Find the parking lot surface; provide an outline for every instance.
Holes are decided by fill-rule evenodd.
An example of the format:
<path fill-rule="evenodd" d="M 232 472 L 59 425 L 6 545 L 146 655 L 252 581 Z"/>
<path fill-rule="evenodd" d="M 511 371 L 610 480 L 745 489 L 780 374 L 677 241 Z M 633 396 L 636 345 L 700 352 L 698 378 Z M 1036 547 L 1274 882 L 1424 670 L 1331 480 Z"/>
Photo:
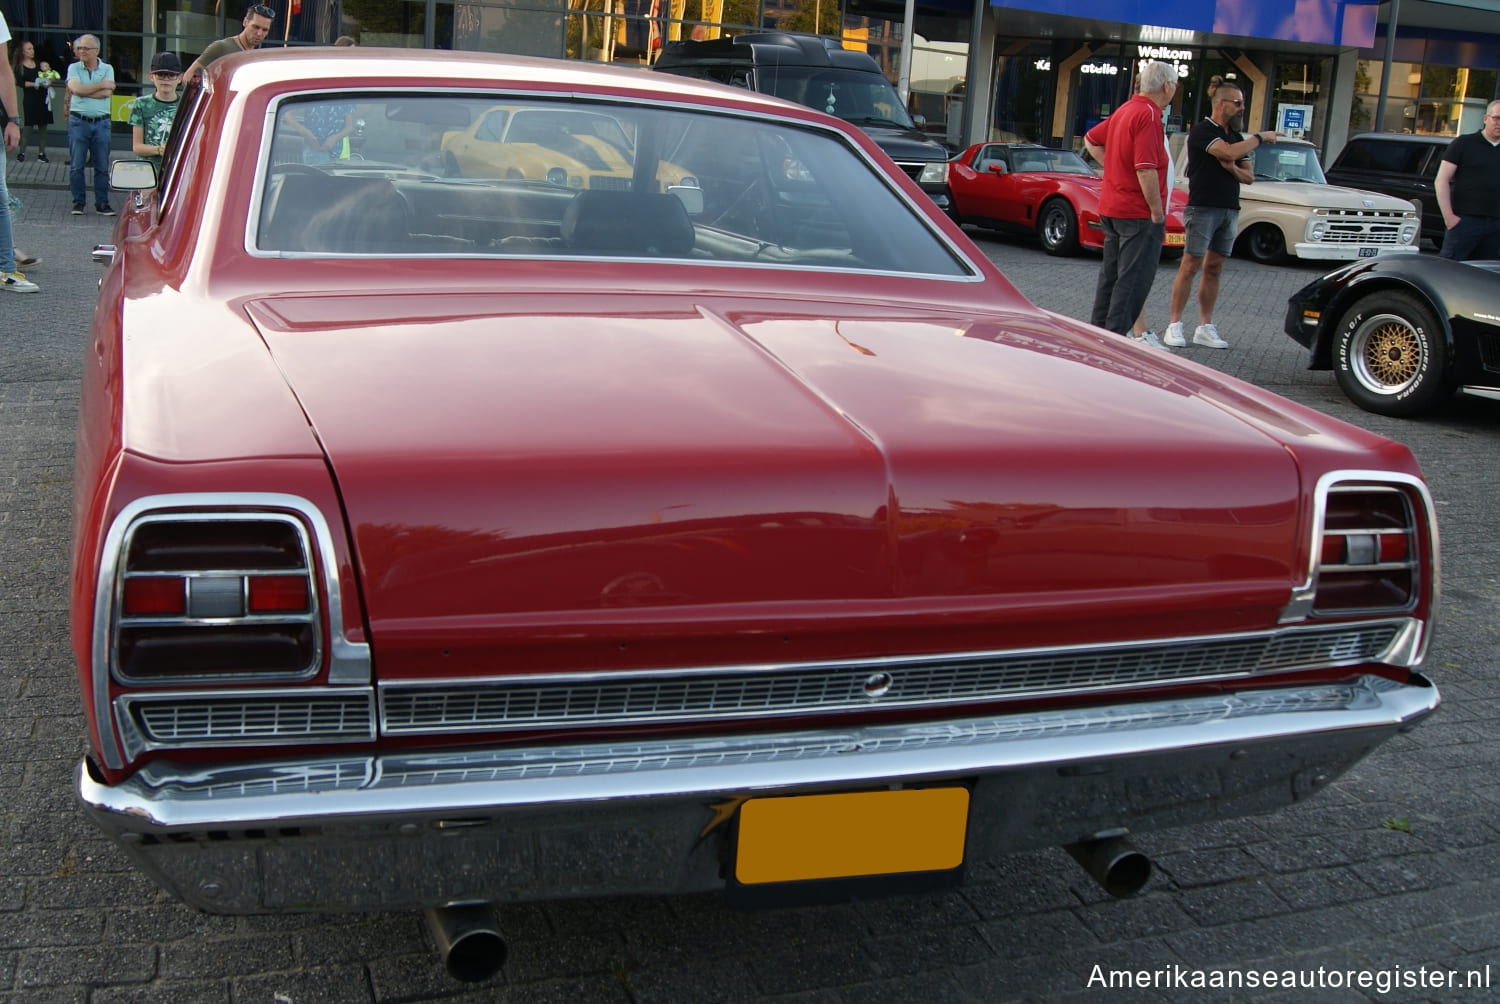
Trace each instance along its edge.
<path fill-rule="evenodd" d="M 17 188 L 28 208 L 15 227 L 17 244 L 46 260 L 32 274 L 42 293 L 0 297 L 0 612 L 0 1003 L 491 1001 L 653 1001 L 778 1000 L 809 1002 L 1079 1000 L 1478 1001 L 1500 998 L 1500 723 L 1496 658 L 1500 507 L 1494 476 L 1500 452 L 1500 403 L 1457 399 L 1431 420 L 1403 421 L 1368 415 L 1348 405 L 1328 373 L 1308 373 L 1302 350 L 1279 331 L 1287 295 L 1322 269 L 1230 261 L 1215 321 L 1230 350 L 1179 349 L 1190 358 L 1409 444 L 1425 469 L 1439 510 L 1444 562 L 1441 619 L 1426 669 L 1443 690 L 1445 705 L 1427 724 L 1394 740 L 1310 801 L 1279 814 L 1137 836 L 1157 867 L 1145 892 L 1130 901 L 1111 901 L 1060 849 L 970 864 L 967 886 L 946 894 L 824 907 L 737 913 L 713 896 L 592 900 L 503 908 L 511 959 L 498 977 L 473 987 L 445 975 L 417 915 L 218 917 L 197 913 L 169 899 L 87 824 L 73 802 L 73 773 L 85 748 L 66 613 L 72 452 L 77 388 L 98 272 L 87 252 L 112 229 L 107 218 L 67 216 L 67 193 L 53 188 Z M 1034 243 L 974 235 L 1020 290 L 1046 309 L 1087 318 L 1098 260 L 1048 258 Z M 1148 305 L 1152 326 L 1163 329 L 1173 265 L 1163 263 Z M 1214 989 L 1250 972 L 1275 976 L 1273 988 Z M 1474 970 L 1482 986 L 1449 986 L 1449 971 L 1465 982 Z M 1153 436 L 1152 415 L 1139 415 L 1139 435 Z"/>

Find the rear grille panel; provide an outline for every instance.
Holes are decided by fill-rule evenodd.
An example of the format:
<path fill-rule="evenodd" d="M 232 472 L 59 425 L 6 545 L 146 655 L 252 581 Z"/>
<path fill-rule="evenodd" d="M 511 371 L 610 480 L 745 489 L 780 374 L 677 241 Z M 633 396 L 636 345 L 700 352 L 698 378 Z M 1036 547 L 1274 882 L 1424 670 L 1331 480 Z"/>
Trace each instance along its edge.
<path fill-rule="evenodd" d="M 381 732 L 390 735 L 602 726 L 666 722 L 731 720 L 844 711 L 937 707 L 994 700 L 1107 690 L 1200 680 L 1216 680 L 1375 661 L 1398 639 L 1407 622 L 1387 621 L 1163 644 L 769 667 L 454 682 L 435 684 L 388 683 L 380 688 Z"/>
<path fill-rule="evenodd" d="M 369 741 L 375 737 L 373 695 L 368 688 L 330 690 L 320 688 L 291 691 L 203 691 L 169 694 L 126 695 L 117 699 L 117 714 L 134 750 L 253 744 L 304 744 Z"/>

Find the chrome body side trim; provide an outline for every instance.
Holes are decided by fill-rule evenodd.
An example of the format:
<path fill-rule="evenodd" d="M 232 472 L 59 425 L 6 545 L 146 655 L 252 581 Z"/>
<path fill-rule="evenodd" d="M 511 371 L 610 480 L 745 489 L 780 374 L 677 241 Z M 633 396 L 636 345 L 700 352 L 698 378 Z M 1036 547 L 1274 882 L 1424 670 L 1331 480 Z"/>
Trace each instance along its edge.
<path fill-rule="evenodd" d="M 128 762 L 116 739 L 105 732 L 112 719 L 109 691 L 116 586 L 126 533 L 134 521 L 145 514 L 157 511 L 199 512 L 204 510 L 289 511 L 297 513 L 312 531 L 312 542 L 322 567 L 322 584 L 327 597 L 329 630 L 328 661 L 328 683 L 336 685 L 368 685 L 372 682 L 369 645 L 349 641 L 345 632 L 339 579 L 330 526 L 318 508 L 306 498 L 280 493 L 185 493 L 141 497 L 127 504 L 115 518 L 100 544 L 100 563 L 95 593 L 91 654 L 92 706 L 100 734 L 100 755 L 107 766 L 118 769 Z"/>
<path fill-rule="evenodd" d="M 151 764 L 118 786 L 103 785 L 84 763 L 78 789 L 87 813 L 159 881 L 192 904 L 214 912 L 248 913 L 426 907 L 465 897 L 494 902 L 617 893 L 678 892 L 719 887 L 719 837 L 743 797 L 949 782 L 970 785 L 969 858 L 1079 840 L 1107 830 L 1139 830 L 1266 811 L 1305 797 L 1388 738 L 1426 716 L 1440 703 L 1437 688 L 1415 673 L 1406 685 L 1370 675 L 1348 682 L 1009 715 L 851 728 L 570 745 L 304 758 L 224 766 Z"/>

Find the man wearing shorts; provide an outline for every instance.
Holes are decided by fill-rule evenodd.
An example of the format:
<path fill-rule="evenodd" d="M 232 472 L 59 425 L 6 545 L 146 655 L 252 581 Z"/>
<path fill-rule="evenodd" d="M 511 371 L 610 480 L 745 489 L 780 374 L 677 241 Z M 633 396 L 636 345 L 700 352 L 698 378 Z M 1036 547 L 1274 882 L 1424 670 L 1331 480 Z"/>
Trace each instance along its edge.
<path fill-rule="evenodd" d="M 1189 184 L 1189 201 L 1184 216 L 1187 244 L 1172 286 L 1168 326 L 1161 342 L 1168 347 L 1184 347 L 1188 344 L 1181 319 L 1195 279 L 1201 268 L 1203 274 L 1198 293 L 1199 323 L 1191 339 L 1194 345 L 1219 349 L 1229 348 L 1212 322 L 1224 261 L 1230 256 L 1237 233 L 1240 185 L 1254 182 L 1251 152 L 1264 143 L 1275 143 L 1279 134 L 1269 130 L 1241 139 L 1245 103 L 1240 89 L 1215 75 L 1209 86 L 1212 114 L 1195 125 L 1188 135 L 1186 176 Z"/>

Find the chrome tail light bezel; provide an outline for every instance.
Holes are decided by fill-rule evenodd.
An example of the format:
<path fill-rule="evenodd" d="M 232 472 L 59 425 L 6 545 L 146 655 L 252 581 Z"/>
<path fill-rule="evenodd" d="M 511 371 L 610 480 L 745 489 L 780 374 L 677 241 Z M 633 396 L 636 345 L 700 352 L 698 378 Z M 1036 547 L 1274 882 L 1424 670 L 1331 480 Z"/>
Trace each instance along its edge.
<path fill-rule="evenodd" d="M 264 683 L 270 687 L 321 678 L 328 686 L 369 686 L 372 676 L 369 645 L 350 640 L 345 625 L 337 555 L 330 525 L 316 505 L 304 497 L 277 493 L 186 493 L 143 497 L 126 505 L 112 521 L 101 543 L 99 572 L 95 587 L 91 648 L 91 705 L 100 735 L 99 755 L 105 767 L 120 770 L 133 755 L 122 750 L 122 723 L 116 720 L 111 698 L 112 683 L 142 695 L 154 687 L 245 685 Z M 229 673 L 137 679 L 116 673 L 116 643 L 121 609 L 126 549 L 133 529 L 148 522 L 278 520 L 293 524 L 303 546 L 309 583 L 309 619 L 316 631 L 316 657 L 309 666 L 295 673 Z"/>
<path fill-rule="evenodd" d="M 1427 485 L 1417 476 L 1388 471 L 1347 470 L 1330 472 L 1320 477 L 1315 490 L 1305 579 L 1293 592 L 1292 598 L 1280 618 L 1282 624 L 1316 619 L 1361 618 L 1384 615 L 1417 616 L 1428 625 L 1435 619 L 1439 595 L 1440 555 L 1435 509 Z M 1401 603 L 1388 606 L 1353 606 L 1331 609 L 1317 604 L 1321 576 L 1335 570 L 1324 563 L 1325 538 L 1329 535 L 1330 497 L 1359 492 L 1399 494 L 1410 517 L 1405 530 L 1411 542 L 1404 560 L 1388 565 L 1409 568 L 1413 577 L 1411 594 Z M 1411 665 L 1417 665 L 1424 656 L 1430 632 L 1426 631 L 1413 653 Z M 1367 566 L 1353 565 L 1336 571 L 1378 570 L 1386 566 L 1376 562 Z"/>

